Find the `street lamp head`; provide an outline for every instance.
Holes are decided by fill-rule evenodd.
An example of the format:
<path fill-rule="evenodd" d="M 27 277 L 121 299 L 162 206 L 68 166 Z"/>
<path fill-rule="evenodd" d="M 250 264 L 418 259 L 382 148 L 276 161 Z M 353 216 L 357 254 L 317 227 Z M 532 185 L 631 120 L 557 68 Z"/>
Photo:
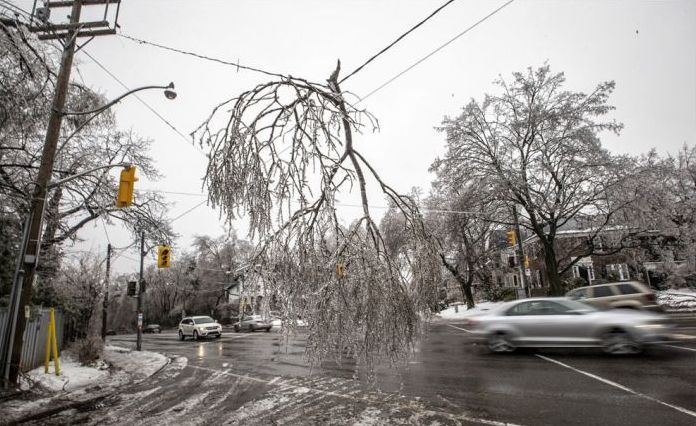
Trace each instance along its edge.
<path fill-rule="evenodd" d="M 174 84 L 175 83 L 171 82 L 170 83 L 167 87 L 164 92 L 166 98 L 170 100 L 176 99 L 177 95 L 177 94 L 174 90 Z"/>

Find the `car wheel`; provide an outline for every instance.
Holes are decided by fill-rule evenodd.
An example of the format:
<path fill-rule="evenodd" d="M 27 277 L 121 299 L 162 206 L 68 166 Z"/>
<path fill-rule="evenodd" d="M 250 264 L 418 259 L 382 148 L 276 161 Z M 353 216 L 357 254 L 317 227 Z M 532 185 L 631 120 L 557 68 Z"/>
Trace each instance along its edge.
<path fill-rule="evenodd" d="M 238 333 L 239 331 L 240 333 L 240 329 L 238 325 L 234 325 L 234 331 Z"/>
<path fill-rule="evenodd" d="M 197 341 L 199 340 L 199 336 L 197 331 L 195 330 L 194 330 L 193 334 L 193 338 L 196 342 Z"/>
<path fill-rule="evenodd" d="M 180 329 L 178 332 L 180 342 L 181 340 L 182 342 L 185 338 L 185 337 L 182 331 Z"/>
<path fill-rule="evenodd" d="M 264 330 L 267 332 L 270 332 L 271 328 L 272 327 L 268 327 Z"/>
<path fill-rule="evenodd" d="M 490 335 L 488 339 L 488 347 L 491 352 L 496 353 L 509 353 L 514 351 L 515 347 L 510 341 L 509 337 L 504 333 L 501 332 Z"/>
<path fill-rule="evenodd" d="M 162 330 L 161 332 L 161 329 L 156 332 L 159 334 L 161 334 Z"/>
<path fill-rule="evenodd" d="M 641 345 L 634 340 L 630 334 L 623 330 L 619 329 L 615 329 L 605 333 L 602 337 L 602 347 L 605 353 L 616 355 L 621 355 L 636 354 L 642 351 Z"/>

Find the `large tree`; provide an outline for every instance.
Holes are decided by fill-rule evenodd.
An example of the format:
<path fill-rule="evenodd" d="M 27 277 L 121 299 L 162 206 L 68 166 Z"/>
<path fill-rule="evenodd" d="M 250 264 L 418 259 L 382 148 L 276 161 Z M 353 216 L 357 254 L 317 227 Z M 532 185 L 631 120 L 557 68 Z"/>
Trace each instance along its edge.
<path fill-rule="evenodd" d="M 445 118 L 440 129 L 447 135 L 447 154 L 435 162 L 434 167 L 439 173 L 460 176 L 462 180 L 477 179 L 488 183 L 497 191 L 501 200 L 520 207 L 524 226 L 530 229 L 539 239 L 543 252 L 545 269 L 552 295 L 562 293 L 561 274 L 582 256 L 559 258 L 556 252 L 556 236 L 562 227 L 584 216 L 595 233 L 611 223 L 617 210 L 625 205 L 612 202 L 607 196 L 610 190 L 625 180 L 626 174 L 620 163 L 625 160 L 612 155 L 601 146 L 599 135 L 602 131 L 619 132 L 623 125 L 613 120 L 602 120 L 614 108 L 607 103 L 615 85 L 612 81 L 601 83 L 589 94 L 564 90 L 565 77 L 563 73 L 553 73 L 547 65 L 536 69 L 513 73 L 511 82 L 501 78 L 494 82 L 499 90 L 497 94 L 487 94 L 481 102 L 472 99 L 457 118 Z"/>

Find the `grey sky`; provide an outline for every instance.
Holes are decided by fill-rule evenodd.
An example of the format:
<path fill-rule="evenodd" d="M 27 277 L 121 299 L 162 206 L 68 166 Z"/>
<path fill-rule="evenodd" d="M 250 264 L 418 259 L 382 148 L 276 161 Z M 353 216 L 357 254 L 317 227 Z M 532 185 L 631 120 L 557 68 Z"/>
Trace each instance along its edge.
<path fill-rule="evenodd" d="M 427 190 L 432 177 L 427 170 L 433 159 L 443 152 L 444 138 L 433 129 L 445 115 L 454 115 L 471 97 L 478 98 L 492 89 L 492 79 L 548 62 L 554 71 L 565 71 L 569 90 L 591 91 L 599 81 L 616 80 L 617 86 L 611 102 L 617 109 L 612 116 L 626 125 L 620 136 L 603 134 L 604 145 L 615 152 L 640 153 L 655 147 L 662 152 L 673 152 L 685 143 L 696 143 L 696 1 L 563 1 L 517 0 L 505 9 L 361 104 L 380 119 L 381 132 L 359 136 L 356 142 L 380 170 L 384 179 L 403 192 L 417 185 Z M 124 34 L 199 53 L 317 81 L 325 81 L 340 57 L 345 75 L 445 1 L 222 1 L 124 0 L 118 21 Z M 96 39 L 85 49 L 130 87 L 175 82 L 179 97 L 172 103 L 156 92 L 144 92 L 141 96 L 186 135 L 206 117 L 214 105 L 264 81 L 269 77 L 141 45 L 115 35 Z M 506 1 L 459 1 L 454 3 L 344 84 L 342 88 L 363 96 Z M 139 187 L 181 192 L 199 193 L 206 163 L 202 155 L 132 97 L 116 107 L 120 125 L 155 140 L 153 154 L 164 177 L 160 182 L 139 181 Z M 187 248 L 195 234 L 219 235 L 224 231 L 215 212 L 204 205 L 175 222 L 179 250 Z M 112 98 L 125 90 L 83 54 L 77 54 L 80 74 L 86 84 Z M 87 240 L 77 248 L 105 252 L 106 239 L 100 222 L 80 234 Z M 202 197 L 169 194 L 172 218 L 203 201 Z M 113 227 L 108 230 L 114 245 L 128 245 L 127 235 Z M 134 270 L 136 263 L 122 258 L 114 265 L 119 272 Z M 371 191 L 371 202 L 378 207 L 385 204 L 378 191 Z M 345 205 L 343 214 L 347 221 L 357 210 Z M 356 204 L 356 196 L 346 193 L 343 204 Z M 242 221 L 236 226 L 243 237 L 246 227 Z M 32 1 L 13 1 L 28 9 Z M 135 250 L 126 256 L 137 257 Z"/>

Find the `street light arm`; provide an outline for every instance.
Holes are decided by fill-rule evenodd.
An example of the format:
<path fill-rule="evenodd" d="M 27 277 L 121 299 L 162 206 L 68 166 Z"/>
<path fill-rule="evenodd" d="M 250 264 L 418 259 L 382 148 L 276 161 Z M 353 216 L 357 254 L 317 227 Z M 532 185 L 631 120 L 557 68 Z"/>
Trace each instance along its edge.
<path fill-rule="evenodd" d="M 170 83 L 166 86 L 159 86 L 153 85 L 140 87 L 129 91 L 118 97 L 106 104 L 96 109 L 88 111 L 76 112 L 71 112 L 63 111 L 59 113 L 64 116 L 68 115 L 72 115 L 79 116 L 84 115 L 97 114 L 109 108 L 121 100 L 130 95 L 139 91 L 151 89 L 160 89 L 169 90 L 174 89 L 174 83 Z"/>
<path fill-rule="evenodd" d="M 112 164 L 103 166 L 96 167 L 78 174 L 70 176 L 60 180 L 49 183 L 48 187 L 46 188 L 51 189 L 78 178 L 86 175 L 95 171 L 103 169 L 107 169 L 117 167 L 129 167 L 132 165 L 129 163 L 120 163 L 116 164 Z"/>

